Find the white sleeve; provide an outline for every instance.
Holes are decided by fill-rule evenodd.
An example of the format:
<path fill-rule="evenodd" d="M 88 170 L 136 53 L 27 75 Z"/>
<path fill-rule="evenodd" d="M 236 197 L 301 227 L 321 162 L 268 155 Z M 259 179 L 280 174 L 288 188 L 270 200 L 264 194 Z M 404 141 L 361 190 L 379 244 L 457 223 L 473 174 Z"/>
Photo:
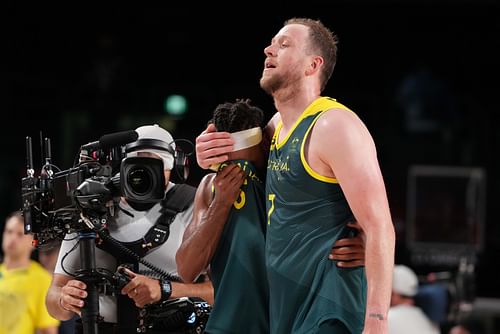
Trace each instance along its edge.
<path fill-rule="evenodd" d="M 78 243 L 78 236 L 77 232 L 72 234 L 67 234 L 61 244 L 56 265 L 53 273 L 68 275 L 68 272 L 73 275 L 80 267 L 80 249 L 78 245 L 72 250 L 74 246 Z"/>
<path fill-rule="evenodd" d="M 79 239 L 77 232 L 72 234 L 67 234 L 61 245 L 54 273 L 61 274 L 69 276 L 74 274 L 81 269 L 80 252 Z M 116 261 L 112 255 L 96 247 L 95 250 L 95 260 L 96 268 L 103 268 L 112 271 L 116 270 Z"/>

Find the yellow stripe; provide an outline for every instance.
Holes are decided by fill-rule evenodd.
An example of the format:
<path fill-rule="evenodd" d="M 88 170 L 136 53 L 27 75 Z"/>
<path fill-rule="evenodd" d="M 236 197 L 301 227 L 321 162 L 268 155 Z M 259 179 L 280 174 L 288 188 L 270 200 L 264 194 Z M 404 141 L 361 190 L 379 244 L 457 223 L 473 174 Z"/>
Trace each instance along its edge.
<path fill-rule="evenodd" d="M 271 147 L 271 149 L 278 149 L 285 144 L 301 121 L 305 118 L 316 113 L 321 112 L 312 123 L 308 129 L 302 142 L 300 155 L 302 163 L 305 169 L 310 176 L 318 180 L 329 183 L 338 183 L 338 179 L 321 175 L 314 171 L 307 162 L 304 155 L 304 146 L 309 133 L 321 114 L 331 109 L 344 109 L 353 112 L 348 108 L 334 99 L 329 97 L 319 97 L 308 106 L 294 124 L 292 128 L 281 142 L 278 142 L 278 136 L 283 125 L 281 119 L 278 123 L 273 136 L 275 147 Z"/>
<path fill-rule="evenodd" d="M 302 142 L 300 155 L 303 166 L 310 176 L 318 180 L 329 183 L 333 183 L 338 184 L 338 179 L 321 175 L 313 170 L 308 163 L 305 158 L 304 151 L 305 144 L 309 134 L 313 127 L 316 122 L 323 113 L 331 109 L 344 109 L 353 112 L 348 108 L 334 99 L 326 97 L 321 97 L 313 102 L 310 107 L 305 110 L 303 118 L 309 115 L 313 114 L 319 110 L 323 110 L 314 120 L 309 127 L 304 137 Z"/>
<path fill-rule="evenodd" d="M 296 121 L 284 139 L 280 143 L 278 140 L 278 136 L 283 124 L 281 120 L 279 121 L 274 134 L 275 138 L 275 145 L 278 149 L 284 145 L 290 137 L 293 132 L 303 119 L 318 112 L 322 110 L 325 111 L 330 109 L 339 108 L 345 109 L 349 110 L 349 109 L 332 98 L 326 97 L 319 97 L 310 104 Z"/>
<path fill-rule="evenodd" d="M 308 174 L 312 177 L 318 180 L 329 183 L 338 183 L 337 179 L 335 178 L 325 176 L 321 175 L 313 170 L 310 166 L 306 160 L 305 156 L 304 151 L 305 144 L 309 134 L 314 125 L 319 118 L 326 110 L 320 113 L 314 120 L 309 127 L 304 136 L 301 147 L 300 153 L 300 157 L 303 165 Z"/>
<path fill-rule="evenodd" d="M 282 127 L 282 122 L 281 119 L 278 123 L 277 128 L 276 126 L 275 132 L 273 136 L 273 140 L 274 144 L 275 147 L 274 148 L 272 144 L 271 146 L 271 150 L 278 148 L 278 135 Z M 281 144 L 280 146 L 282 146 Z"/>

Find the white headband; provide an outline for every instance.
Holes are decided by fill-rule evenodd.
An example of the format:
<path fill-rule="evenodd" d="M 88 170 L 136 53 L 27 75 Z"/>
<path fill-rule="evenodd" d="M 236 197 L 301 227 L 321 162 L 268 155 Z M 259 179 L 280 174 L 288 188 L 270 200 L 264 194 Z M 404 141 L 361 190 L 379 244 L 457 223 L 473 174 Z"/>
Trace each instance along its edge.
<path fill-rule="evenodd" d="M 237 151 L 254 146 L 260 143 L 262 139 L 262 131 L 260 127 L 253 128 L 236 132 L 230 134 L 233 139 L 235 143 L 234 144 L 233 151 Z"/>
<path fill-rule="evenodd" d="M 262 129 L 259 127 L 255 127 L 253 128 L 236 132 L 230 134 L 234 142 L 233 148 L 232 152 L 237 151 L 248 148 L 254 146 L 258 144 L 262 141 Z M 220 164 L 216 164 L 209 166 L 209 169 L 216 171 L 218 171 Z"/>

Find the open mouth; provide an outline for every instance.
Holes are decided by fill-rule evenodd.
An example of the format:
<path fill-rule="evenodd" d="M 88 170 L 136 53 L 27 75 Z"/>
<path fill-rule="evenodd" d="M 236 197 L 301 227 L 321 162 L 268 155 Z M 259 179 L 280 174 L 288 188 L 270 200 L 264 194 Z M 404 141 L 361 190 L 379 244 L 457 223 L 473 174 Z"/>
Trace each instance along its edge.
<path fill-rule="evenodd" d="M 264 70 L 269 69 L 277 68 L 276 67 L 275 63 L 274 65 L 273 63 L 270 59 L 266 59 L 265 63 L 264 64 Z"/>

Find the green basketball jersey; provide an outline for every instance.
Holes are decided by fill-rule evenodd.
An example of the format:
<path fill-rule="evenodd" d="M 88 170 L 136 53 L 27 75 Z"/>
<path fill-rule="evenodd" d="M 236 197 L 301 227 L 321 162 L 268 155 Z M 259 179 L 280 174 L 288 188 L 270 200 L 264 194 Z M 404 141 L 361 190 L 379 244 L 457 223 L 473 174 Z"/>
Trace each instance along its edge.
<path fill-rule="evenodd" d="M 307 333 L 316 333 L 322 322 L 334 320 L 342 321 L 352 333 L 362 333 L 366 301 L 366 280 L 364 268 L 339 268 L 328 256 L 335 241 L 347 236 L 351 229 L 345 225 L 354 218 L 345 197 L 336 179 L 323 176 L 312 170 L 305 160 L 304 145 L 310 131 L 321 114 L 332 108 L 348 109 L 331 98 L 321 97 L 308 106 L 288 134 L 278 142 L 278 137 L 282 124 L 278 125 L 272 140 L 267 170 L 266 189 L 268 220 L 266 243 L 266 259 L 270 296 L 270 332 L 274 334 Z"/>
<path fill-rule="evenodd" d="M 265 248 L 266 216 L 264 194 L 264 185 L 251 162 L 239 160 L 232 162 L 239 164 L 241 168 L 248 173 L 246 180 L 242 186 L 239 198 L 234 203 L 224 228 L 216 251 L 211 261 L 211 275 L 215 294 L 214 307 L 211 313 L 207 324 L 206 333 L 265 334 L 269 333 L 268 288 L 265 264 Z"/>

